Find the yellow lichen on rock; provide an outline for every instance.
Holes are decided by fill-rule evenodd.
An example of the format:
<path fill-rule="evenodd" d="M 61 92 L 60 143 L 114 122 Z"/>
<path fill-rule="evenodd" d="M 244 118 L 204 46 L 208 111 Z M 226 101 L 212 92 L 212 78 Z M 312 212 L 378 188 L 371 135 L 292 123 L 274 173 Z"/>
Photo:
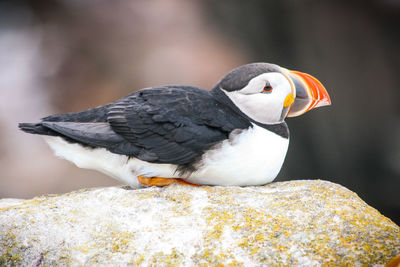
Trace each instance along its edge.
<path fill-rule="evenodd" d="M 175 184 L 162 188 L 155 187 L 136 190 L 114 187 L 81 190 L 62 195 L 44 196 L 29 200 L 0 200 L 0 265 L 82 265 L 113 264 L 147 266 L 151 265 L 174 266 L 219 266 L 291 265 L 296 266 L 327 265 L 383 265 L 400 252 L 400 230 L 398 226 L 361 200 L 356 194 L 341 186 L 328 182 L 318 181 L 297 181 L 274 183 L 265 186 L 251 187 L 193 187 Z"/>

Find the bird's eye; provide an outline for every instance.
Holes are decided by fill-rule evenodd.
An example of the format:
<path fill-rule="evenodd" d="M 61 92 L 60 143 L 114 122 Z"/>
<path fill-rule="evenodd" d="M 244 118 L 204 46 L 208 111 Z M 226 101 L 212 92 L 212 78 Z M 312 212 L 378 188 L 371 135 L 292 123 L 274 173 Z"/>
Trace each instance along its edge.
<path fill-rule="evenodd" d="M 273 88 L 272 87 L 268 82 L 264 87 L 262 91 L 262 93 L 268 93 L 272 92 Z"/>

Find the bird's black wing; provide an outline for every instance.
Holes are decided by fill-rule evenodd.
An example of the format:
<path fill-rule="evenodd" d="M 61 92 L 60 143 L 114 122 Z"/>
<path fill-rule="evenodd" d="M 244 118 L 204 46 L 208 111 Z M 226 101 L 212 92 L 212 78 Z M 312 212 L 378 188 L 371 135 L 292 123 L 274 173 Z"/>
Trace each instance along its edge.
<path fill-rule="evenodd" d="M 229 133 L 235 129 L 249 128 L 250 124 L 247 120 L 239 116 L 235 116 L 229 108 L 214 99 L 209 91 L 193 87 L 171 86 L 143 89 L 118 101 L 110 107 L 107 120 L 114 131 L 122 136 L 140 150 L 133 153 L 135 157 L 149 162 L 164 163 L 169 163 L 181 165 L 190 164 L 200 157 L 203 152 L 218 142 L 228 138 Z M 124 154 L 132 154 L 131 150 L 116 152 Z"/>
<path fill-rule="evenodd" d="M 228 138 L 229 133 L 235 129 L 244 129 L 250 127 L 250 122 L 236 113 L 230 108 L 215 99 L 210 92 L 199 88 L 183 86 L 166 86 L 154 88 L 143 89 L 113 103 L 77 113 L 55 115 L 44 118 L 41 123 L 33 124 L 20 123 L 20 129 L 30 133 L 61 136 L 70 141 L 93 147 L 102 147 L 114 153 L 132 156 L 148 162 L 159 163 L 169 163 L 184 166 L 190 166 L 199 159 L 202 153 L 218 142 Z"/>

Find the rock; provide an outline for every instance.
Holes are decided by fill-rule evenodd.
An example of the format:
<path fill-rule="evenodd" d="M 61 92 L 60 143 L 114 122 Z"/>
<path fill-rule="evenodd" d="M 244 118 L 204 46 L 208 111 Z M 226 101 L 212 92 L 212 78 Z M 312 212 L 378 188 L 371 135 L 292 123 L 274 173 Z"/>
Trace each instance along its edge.
<path fill-rule="evenodd" d="M 150 188 L 134 190 L 118 187 L 87 189 L 61 195 L 42 196 L 29 200 L 10 200 L 4 199 L 0 201 L 0 265 L 41 266 L 66 265 L 130 265 L 153 266 L 164 265 L 203 266 L 220 264 L 249 266 L 276 265 L 316 266 L 321 264 L 348 265 L 382 265 L 400 253 L 400 227 L 361 200 L 356 194 L 339 185 L 320 180 L 280 182 L 258 187 L 193 187 L 182 185 L 173 185 L 162 188 Z"/>

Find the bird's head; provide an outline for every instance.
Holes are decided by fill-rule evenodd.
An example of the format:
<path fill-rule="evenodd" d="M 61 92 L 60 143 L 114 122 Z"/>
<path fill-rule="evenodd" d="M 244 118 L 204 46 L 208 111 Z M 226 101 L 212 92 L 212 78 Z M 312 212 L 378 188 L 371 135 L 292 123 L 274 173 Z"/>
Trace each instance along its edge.
<path fill-rule="evenodd" d="M 214 90 L 220 90 L 231 100 L 239 110 L 255 121 L 266 124 L 274 124 L 282 122 L 287 117 L 291 117 L 298 116 L 314 108 L 332 104 L 330 98 L 324 86 L 315 78 L 310 75 L 301 72 L 288 70 L 277 65 L 265 63 L 252 63 L 234 69 L 219 81 Z"/>

